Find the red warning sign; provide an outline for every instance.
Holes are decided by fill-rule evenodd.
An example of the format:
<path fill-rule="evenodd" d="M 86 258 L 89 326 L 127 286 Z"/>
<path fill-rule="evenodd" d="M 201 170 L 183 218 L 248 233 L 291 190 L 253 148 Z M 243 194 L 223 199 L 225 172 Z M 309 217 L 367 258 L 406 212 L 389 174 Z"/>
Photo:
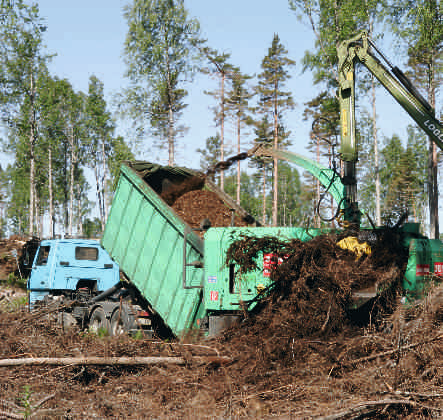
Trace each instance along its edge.
<path fill-rule="evenodd" d="M 435 262 L 434 265 L 434 274 L 438 276 L 443 276 L 443 262 Z"/>
<path fill-rule="evenodd" d="M 271 273 L 271 270 L 283 262 L 283 261 L 282 257 L 278 258 L 276 254 L 272 253 L 266 253 L 268 254 L 263 254 L 263 276 L 265 277 L 269 277 Z"/>
<path fill-rule="evenodd" d="M 416 267 L 416 275 L 419 276 L 429 275 L 430 271 L 430 269 L 429 264 L 417 264 Z"/>

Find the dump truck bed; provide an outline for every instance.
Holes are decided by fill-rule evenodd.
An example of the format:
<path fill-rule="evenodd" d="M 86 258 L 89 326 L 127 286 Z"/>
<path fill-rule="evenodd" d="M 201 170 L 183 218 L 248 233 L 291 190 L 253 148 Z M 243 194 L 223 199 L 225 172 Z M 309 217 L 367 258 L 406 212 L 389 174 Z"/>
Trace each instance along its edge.
<path fill-rule="evenodd" d="M 184 288 L 184 257 L 187 264 L 197 261 L 203 261 L 204 255 L 203 241 L 176 213 L 160 196 L 170 185 L 177 185 L 197 174 L 193 171 L 183 168 L 162 167 L 145 162 L 136 162 L 122 165 L 119 179 L 101 243 L 128 278 L 138 289 L 142 295 L 176 336 L 191 328 L 197 316 L 201 316 L 202 309 L 202 289 L 203 269 L 192 266 L 185 267 L 186 286 L 191 288 Z M 234 208 L 239 215 L 253 224 L 257 224 L 246 212 L 237 206 L 210 182 L 206 182 L 205 187 L 215 192 L 230 208 Z"/>

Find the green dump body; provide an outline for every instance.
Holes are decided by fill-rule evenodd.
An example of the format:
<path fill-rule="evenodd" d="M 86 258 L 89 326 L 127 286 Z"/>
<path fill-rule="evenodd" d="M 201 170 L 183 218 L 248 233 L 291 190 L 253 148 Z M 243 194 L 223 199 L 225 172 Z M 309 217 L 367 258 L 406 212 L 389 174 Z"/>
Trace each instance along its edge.
<path fill-rule="evenodd" d="M 196 172 L 183 168 L 163 167 L 145 162 L 135 162 L 122 165 L 118 182 L 102 240 L 102 245 L 119 265 L 121 269 L 175 335 L 179 335 L 192 327 L 197 319 L 203 318 L 206 310 L 203 305 L 203 267 L 186 266 L 184 271 L 184 257 L 187 264 L 197 261 L 204 261 L 204 242 L 160 197 L 161 191 L 173 184 L 179 184 L 188 178 L 194 176 Z M 255 221 L 212 184 L 208 182 L 204 187 L 217 193 L 227 205 L 255 225 Z"/>

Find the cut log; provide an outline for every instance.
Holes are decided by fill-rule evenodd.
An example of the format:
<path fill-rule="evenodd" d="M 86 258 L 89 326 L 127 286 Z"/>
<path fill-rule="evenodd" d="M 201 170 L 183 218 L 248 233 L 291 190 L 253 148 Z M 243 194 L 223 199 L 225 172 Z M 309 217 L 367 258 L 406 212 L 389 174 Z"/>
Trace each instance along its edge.
<path fill-rule="evenodd" d="M 183 365 L 190 362 L 201 364 L 227 364 L 233 360 L 227 357 L 196 357 L 188 359 L 177 357 L 76 357 L 54 358 L 32 358 L 10 359 L 0 359 L 0 367 L 39 365 L 114 365 L 119 366 L 150 365 L 168 364 Z"/>

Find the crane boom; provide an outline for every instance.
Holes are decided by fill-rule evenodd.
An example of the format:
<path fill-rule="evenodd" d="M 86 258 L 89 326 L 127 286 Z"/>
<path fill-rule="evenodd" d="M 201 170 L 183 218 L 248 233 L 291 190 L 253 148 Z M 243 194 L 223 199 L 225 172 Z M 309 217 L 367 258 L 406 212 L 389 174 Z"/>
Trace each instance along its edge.
<path fill-rule="evenodd" d="M 338 47 L 339 90 L 341 137 L 340 157 L 344 162 L 345 176 L 341 179 L 345 185 L 345 218 L 352 222 L 359 222 L 359 213 L 356 198 L 357 186 L 355 168 L 355 163 L 358 159 L 358 149 L 356 139 L 355 114 L 355 67 L 357 63 L 364 65 L 379 81 L 385 88 L 413 119 L 443 151 L 443 126 L 439 120 L 435 118 L 434 108 L 425 100 L 400 69 L 391 65 L 370 39 L 366 31 L 362 31 L 356 36 L 341 43 Z M 386 63 L 388 68 L 375 56 L 373 49 Z"/>

